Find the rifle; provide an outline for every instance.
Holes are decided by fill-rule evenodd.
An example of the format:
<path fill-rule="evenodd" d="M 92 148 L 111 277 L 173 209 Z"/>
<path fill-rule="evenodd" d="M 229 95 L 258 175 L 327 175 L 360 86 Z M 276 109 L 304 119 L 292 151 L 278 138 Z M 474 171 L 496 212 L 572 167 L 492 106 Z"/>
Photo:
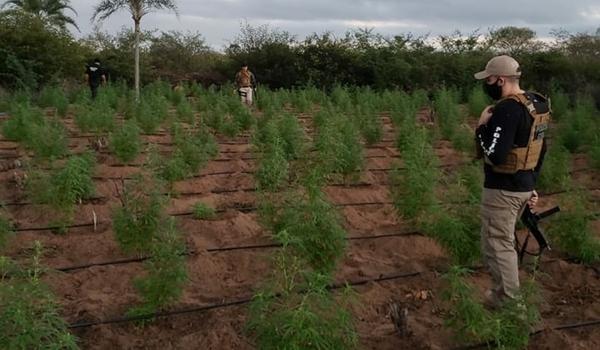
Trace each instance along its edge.
<path fill-rule="evenodd" d="M 525 225 L 529 232 L 519 252 L 519 258 L 521 263 L 525 254 L 536 256 L 541 256 L 545 249 L 551 250 L 549 243 L 543 232 L 539 227 L 538 224 L 541 220 L 554 214 L 560 212 L 560 207 L 557 206 L 541 213 L 533 213 L 528 205 L 527 205 L 521 216 L 521 222 Z M 539 247 L 538 253 L 532 253 L 527 250 L 527 246 L 531 234 L 537 242 Z"/>

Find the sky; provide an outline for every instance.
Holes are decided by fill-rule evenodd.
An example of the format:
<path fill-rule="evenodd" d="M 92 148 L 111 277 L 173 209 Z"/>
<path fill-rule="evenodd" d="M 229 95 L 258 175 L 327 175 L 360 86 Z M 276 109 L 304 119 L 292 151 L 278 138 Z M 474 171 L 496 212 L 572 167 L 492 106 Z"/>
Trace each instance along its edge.
<path fill-rule="evenodd" d="M 304 0 L 300 1 L 278 0 L 176 0 L 180 17 L 168 12 L 157 12 L 149 14 L 142 19 L 142 29 L 176 30 L 198 32 L 202 34 L 210 46 L 218 50 L 226 46 L 239 32 L 241 23 L 246 21 L 251 25 L 267 24 L 271 27 L 287 31 L 301 39 L 309 34 L 330 31 L 340 35 L 352 28 L 373 28 L 376 32 L 386 35 L 405 33 L 438 35 L 452 33 L 455 29 L 467 34 L 477 30 L 484 34 L 491 28 L 506 26 L 525 26 L 535 30 L 539 37 L 547 38 L 552 30 L 565 29 L 571 32 L 595 32 L 600 26 L 600 0 L 498 0 L 494 1 L 486 0 Z M 78 37 L 88 35 L 97 24 L 90 21 L 94 8 L 100 0 L 70 0 L 78 14 L 75 18 L 82 33 L 72 31 Z M 115 14 L 101 24 L 100 30 L 115 34 L 123 27 L 132 27 L 131 15 L 125 10 Z"/>

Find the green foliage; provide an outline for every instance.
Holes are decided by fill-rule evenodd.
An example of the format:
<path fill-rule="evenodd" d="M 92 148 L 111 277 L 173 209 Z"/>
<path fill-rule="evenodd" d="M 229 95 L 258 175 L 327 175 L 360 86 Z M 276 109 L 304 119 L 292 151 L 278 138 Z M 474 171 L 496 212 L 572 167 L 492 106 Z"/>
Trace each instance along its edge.
<path fill-rule="evenodd" d="M 575 108 L 575 109 L 566 114 L 559 125 L 559 132 L 558 137 L 560 144 L 570 151 L 572 153 L 576 153 L 580 151 L 584 145 L 590 145 L 594 139 L 595 130 L 593 116 L 593 107 L 591 108 L 584 100 L 579 100 Z"/>
<path fill-rule="evenodd" d="M 392 187 L 392 192 L 395 205 L 399 212 L 404 218 L 416 220 L 424 213 L 428 211 L 436 203 L 435 194 L 435 189 L 439 176 L 438 161 L 430 142 L 426 128 L 416 127 L 407 135 L 405 140 L 400 140 L 404 144 L 401 148 L 404 169 L 395 168 L 391 175 Z"/>
<path fill-rule="evenodd" d="M 368 145 L 373 145 L 381 140 L 383 133 L 383 126 L 378 113 L 375 110 L 374 106 L 368 102 L 357 106 L 354 115 L 355 122 L 356 122 L 364 139 Z"/>
<path fill-rule="evenodd" d="M 560 91 L 553 91 L 550 96 L 551 102 L 552 116 L 554 120 L 559 121 L 564 118 L 567 114 L 570 107 L 570 103 L 568 95 Z"/>
<path fill-rule="evenodd" d="M 168 115 L 168 100 L 162 95 L 156 94 L 158 93 L 152 94 L 149 93 L 144 95 L 138 104 L 135 113 L 135 118 L 138 124 L 145 133 L 150 134 L 155 132 L 160 125 L 166 118 Z"/>
<path fill-rule="evenodd" d="M 440 129 L 442 137 L 447 140 L 452 140 L 457 126 L 461 120 L 460 112 L 458 108 L 458 97 L 456 91 L 443 88 L 437 92 L 435 97 L 434 106 L 436 113 L 436 120 Z"/>
<path fill-rule="evenodd" d="M 479 260 L 480 254 L 480 230 L 479 213 L 477 205 L 466 208 L 462 207 L 453 211 L 445 211 L 440 208 L 432 208 L 428 215 L 423 218 L 420 225 L 426 233 L 436 240 L 447 252 L 455 263 L 463 265 L 467 265 L 475 263 Z"/>
<path fill-rule="evenodd" d="M 134 284 L 142 298 L 142 304 L 131 309 L 128 313 L 130 315 L 143 315 L 156 312 L 172 304 L 178 300 L 182 293 L 184 285 L 187 280 L 187 274 L 185 260 L 185 247 L 180 234 L 175 225 L 175 220 L 171 218 L 160 225 L 150 244 L 150 249 L 151 257 L 145 264 L 148 271 L 146 275 L 135 279 Z"/>
<path fill-rule="evenodd" d="M 117 241 L 122 249 L 126 252 L 130 253 L 134 252 L 140 254 L 146 253 L 151 250 L 153 237 L 157 234 L 162 217 L 165 203 L 164 199 L 156 189 L 156 183 L 143 178 L 137 178 L 133 183 L 127 184 L 121 196 L 121 205 L 113 210 L 112 218 L 113 228 Z"/>
<path fill-rule="evenodd" d="M 587 207 L 587 197 L 585 193 L 586 189 L 574 191 L 562 197 L 560 201 L 562 210 L 560 214 L 549 222 L 547 231 L 551 241 L 561 250 L 585 263 L 591 264 L 600 261 L 600 240 L 594 233 L 590 216 L 590 211 Z"/>
<path fill-rule="evenodd" d="M 262 191 L 276 192 L 287 184 L 289 173 L 289 166 L 284 148 L 284 142 L 277 134 L 275 137 L 269 144 L 265 145 L 262 154 L 259 167 L 255 174 L 255 178 L 257 182 L 257 188 Z"/>
<path fill-rule="evenodd" d="M 151 165 L 160 178 L 165 180 L 170 183 L 181 180 L 189 176 L 194 174 L 212 158 L 218 154 L 218 146 L 214 137 L 203 128 L 197 132 L 185 131 L 179 124 L 175 124 L 173 130 L 173 140 L 175 147 L 174 152 L 169 158 L 165 160 L 159 157 L 151 160 Z"/>
<path fill-rule="evenodd" d="M 358 345 L 358 337 L 349 307 L 352 301 L 350 291 L 346 290 L 342 296 L 334 298 L 327 289 L 327 278 L 317 274 L 303 274 L 300 262 L 282 252 L 276 259 L 277 269 L 275 277 L 269 286 L 260 291 L 254 298 L 250 307 L 250 317 L 247 326 L 260 349 L 288 349 L 292 350 L 309 349 L 329 349 L 336 350 L 355 349 Z"/>
<path fill-rule="evenodd" d="M 38 105 L 43 108 L 50 107 L 54 107 L 57 109 L 57 113 L 61 116 L 65 116 L 67 112 L 69 104 L 69 101 L 64 92 L 61 88 L 53 86 L 47 86 L 42 89 L 38 98 Z"/>
<path fill-rule="evenodd" d="M 315 147 L 319 153 L 319 157 L 326 172 L 329 173 L 338 173 L 346 176 L 357 173 L 362 168 L 364 161 L 364 151 L 359 139 L 359 132 L 353 123 L 347 121 L 340 117 L 334 118 L 332 117 L 324 121 L 322 126 L 318 127 L 315 143 Z"/>
<path fill-rule="evenodd" d="M 600 170 L 600 137 L 597 136 L 595 140 L 590 147 L 589 154 L 592 167 L 598 170 Z"/>
<path fill-rule="evenodd" d="M 91 197 L 94 192 L 94 184 L 92 178 L 95 160 L 92 154 L 85 154 L 78 156 L 70 156 L 62 168 L 54 169 L 49 172 L 45 172 L 37 171 L 32 173 L 28 180 L 27 186 L 30 197 L 37 203 L 48 205 L 59 214 L 59 220 L 63 220 L 70 221 L 74 213 L 75 205 L 84 199 Z"/>
<path fill-rule="evenodd" d="M 192 212 L 193 210 L 193 217 L 198 220 L 209 220 L 215 218 L 216 214 L 216 210 L 212 207 L 205 203 L 201 202 L 197 202 L 193 207 Z"/>
<path fill-rule="evenodd" d="M 538 188 L 543 191 L 559 191 L 564 189 L 570 184 L 570 179 L 571 157 L 568 150 L 560 145 L 554 145 L 553 147 L 549 147 L 544 159 L 544 162 L 537 183 Z"/>
<path fill-rule="evenodd" d="M 179 120 L 187 123 L 192 124 L 194 121 L 195 117 L 193 109 L 191 105 L 187 100 L 188 99 L 182 98 L 176 106 L 177 116 Z"/>
<path fill-rule="evenodd" d="M 142 142 L 140 135 L 141 130 L 133 120 L 126 120 L 123 125 L 110 135 L 109 144 L 110 149 L 121 162 L 126 163 L 134 160 L 139 153 L 142 146 Z"/>
<path fill-rule="evenodd" d="M 25 146 L 33 151 L 35 156 L 40 159 L 51 160 L 59 158 L 67 154 L 67 148 L 68 142 L 65 130 L 63 124 L 56 120 L 45 120 L 44 124 L 32 124 L 29 129 L 28 135 L 25 141 Z"/>
<path fill-rule="evenodd" d="M 14 227 L 12 223 L 6 218 L 2 215 L 0 213 L 0 249 L 4 248 L 6 245 L 9 238 L 13 236 L 14 232 Z"/>
<path fill-rule="evenodd" d="M 536 305 L 538 300 L 537 291 L 534 284 L 530 282 L 522 287 L 522 293 L 518 298 L 505 302 L 498 311 L 491 312 L 487 310 L 476 299 L 473 288 L 469 286 L 465 278 L 467 271 L 461 267 L 453 266 L 445 277 L 449 285 L 443 296 L 449 301 L 451 308 L 446 322 L 448 326 L 454 330 L 460 341 L 468 341 L 476 343 L 488 341 L 488 345 L 494 344 L 498 349 L 521 349 L 526 348 L 529 341 L 529 333 L 531 328 L 540 318 Z"/>
<path fill-rule="evenodd" d="M 7 349 L 77 349 L 76 338 L 68 332 L 67 324 L 59 315 L 59 304 L 50 289 L 40 280 L 43 269 L 41 264 L 42 248 L 40 243 L 36 241 L 31 261 L 26 268 L 18 267 L 7 258 L 0 256 L 0 348 Z"/>
<path fill-rule="evenodd" d="M 469 112 L 470 116 L 478 118 L 483 110 L 492 103 L 483 90 L 482 86 L 475 86 L 471 91 L 468 98 L 468 104 Z"/>
<path fill-rule="evenodd" d="M 345 239 L 346 233 L 341 225 L 340 220 L 335 208 L 325 200 L 325 195 L 318 189 L 307 189 L 307 194 L 291 192 L 286 199 L 282 209 L 278 212 L 273 220 L 274 224 L 271 229 L 275 234 L 275 239 L 286 246 L 318 273 L 329 275 L 333 270 L 338 260 L 343 256 L 346 243 Z"/>
<path fill-rule="evenodd" d="M 278 120 L 278 130 L 283 142 L 283 149 L 287 160 L 297 159 L 305 150 L 305 139 L 304 132 L 296 117 L 290 114 L 285 114 L 280 118 Z"/>
<path fill-rule="evenodd" d="M 96 102 L 88 106 L 81 108 L 77 111 L 74 119 L 77 126 L 81 131 L 85 133 L 89 132 L 100 133 L 108 132 L 113 130 L 115 125 L 115 111 L 110 107 L 108 103 L 104 103 L 97 100 Z"/>
<path fill-rule="evenodd" d="M 2 123 L 2 132 L 4 137 L 11 141 L 24 142 L 29 139 L 34 125 L 44 125 L 44 117 L 40 110 L 30 106 L 28 101 L 17 103 L 12 105 L 10 113 L 10 118 Z"/>

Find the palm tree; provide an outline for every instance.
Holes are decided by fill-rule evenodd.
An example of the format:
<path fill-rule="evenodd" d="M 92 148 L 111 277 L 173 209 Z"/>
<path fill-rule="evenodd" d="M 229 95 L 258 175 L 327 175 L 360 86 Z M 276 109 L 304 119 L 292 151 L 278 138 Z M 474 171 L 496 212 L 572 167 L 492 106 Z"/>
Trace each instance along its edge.
<path fill-rule="evenodd" d="M 126 9 L 131 13 L 135 28 L 135 82 L 136 100 L 139 101 L 140 91 L 139 62 L 139 58 L 140 54 L 139 50 L 140 36 L 140 24 L 142 17 L 153 10 L 160 10 L 165 9 L 174 11 L 178 16 L 177 7 L 174 0 L 102 0 L 96 8 L 92 17 L 92 21 L 96 19 L 103 21 L 119 10 Z"/>
<path fill-rule="evenodd" d="M 51 24 L 64 29 L 68 23 L 73 26 L 78 30 L 79 29 L 73 18 L 72 18 L 64 14 L 65 10 L 70 10 L 77 16 L 77 12 L 69 4 L 70 0 L 6 0 L 1 8 L 4 8 L 9 6 L 13 9 L 20 10 L 33 15 L 50 23 Z"/>

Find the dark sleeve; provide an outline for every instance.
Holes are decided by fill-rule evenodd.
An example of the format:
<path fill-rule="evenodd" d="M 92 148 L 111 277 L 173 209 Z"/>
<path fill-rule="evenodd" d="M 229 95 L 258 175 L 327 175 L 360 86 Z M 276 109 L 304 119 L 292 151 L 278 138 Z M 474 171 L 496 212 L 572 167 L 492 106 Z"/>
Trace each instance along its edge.
<path fill-rule="evenodd" d="M 487 125 L 480 126 L 476 131 L 476 136 L 484 154 L 495 166 L 504 163 L 508 154 L 514 146 L 516 135 L 523 111 L 519 103 L 512 100 L 507 100 L 494 107 L 493 113 Z"/>

